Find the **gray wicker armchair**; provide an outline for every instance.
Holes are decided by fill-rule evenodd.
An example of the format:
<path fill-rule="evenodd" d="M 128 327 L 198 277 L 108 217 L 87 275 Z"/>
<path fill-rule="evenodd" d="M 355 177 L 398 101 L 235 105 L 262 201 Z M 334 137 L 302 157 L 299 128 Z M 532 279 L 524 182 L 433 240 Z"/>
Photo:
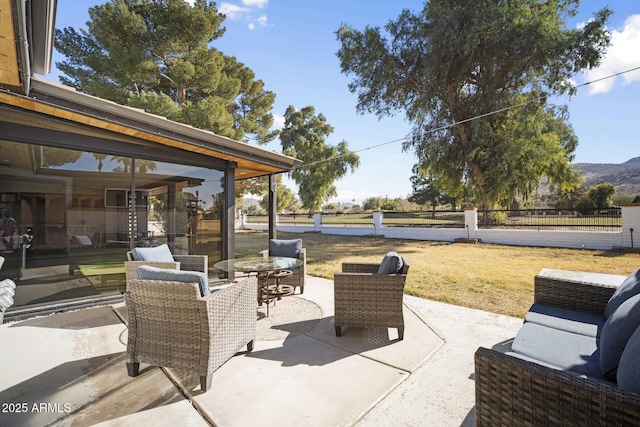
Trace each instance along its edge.
<path fill-rule="evenodd" d="M 208 273 L 208 255 L 173 255 L 174 261 L 161 262 L 155 261 L 134 261 L 133 256 L 131 251 L 127 251 L 127 257 L 128 261 L 125 262 L 125 273 L 127 282 L 132 279 L 137 279 L 137 268 L 142 265 L 154 266 L 159 268 L 172 269 L 176 269 Z"/>
<path fill-rule="evenodd" d="M 615 425 L 640 425 L 640 395 L 624 391 L 614 386 L 528 361 L 494 350 L 480 347 L 475 354 L 476 426 L 539 425 L 568 426 Z M 535 279 L 534 299 L 536 303 L 589 313 L 601 314 L 616 288 L 608 284 L 537 275 Z"/>
<path fill-rule="evenodd" d="M 293 286 L 295 292 L 295 287 L 300 287 L 300 294 L 304 293 L 306 270 L 306 248 L 302 247 L 302 240 L 298 239 L 286 240 L 270 239 L 269 244 L 270 249 L 266 250 L 260 251 L 259 255 L 263 257 L 272 256 L 281 256 L 301 259 L 302 263 L 301 266 L 293 269 L 293 275 L 280 279 L 280 284 Z"/>
<path fill-rule="evenodd" d="M 255 304 L 257 284 L 254 276 L 242 281 L 216 291 L 206 297 L 201 297 L 198 284 L 155 280 L 132 279 L 128 282 L 125 299 L 128 315 L 127 369 L 130 376 L 135 377 L 139 372 L 139 364 L 143 363 L 195 372 L 199 375 L 202 391 L 207 391 L 211 385 L 213 373 L 246 345 L 248 351 L 252 351 L 256 335 L 256 313 Z"/>
<path fill-rule="evenodd" d="M 377 273 L 380 264 L 370 263 L 342 263 L 342 272 L 334 274 L 334 296 L 335 314 L 334 323 L 336 336 L 341 336 L 343 327 L 378 327 L 397 328 L 400 341 L 404 336 L 403 297 L 403 292 L 409 267 L 406 261 L 400 273 L 386 275 Z"/>

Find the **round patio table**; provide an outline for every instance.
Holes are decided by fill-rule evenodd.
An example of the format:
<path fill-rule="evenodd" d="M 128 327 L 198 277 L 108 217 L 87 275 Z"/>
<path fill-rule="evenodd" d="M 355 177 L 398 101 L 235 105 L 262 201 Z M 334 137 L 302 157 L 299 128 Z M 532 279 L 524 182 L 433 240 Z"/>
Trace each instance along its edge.
<path fill-rule="evenodd" d="M 269 316 L 269 302 L 274 302 L 283 296 L 293 294 L 295 287 L 288 285 L 279 285 L 279 279 L 287 274 L 284 272 L 302 265 L 303 261 L 297 258 L 269 256 L 265 257 L 251 257 L 223 260 L 214 264 L 214 267 L 220 270 L 231 272 L 256 273 L 258 280 L 258 293 L 257 291 L 258 304 L 260 307 L 264 301 L 267 306 L 267 316 Z M 275 285 L 270 285 L 271 281 Z"/>

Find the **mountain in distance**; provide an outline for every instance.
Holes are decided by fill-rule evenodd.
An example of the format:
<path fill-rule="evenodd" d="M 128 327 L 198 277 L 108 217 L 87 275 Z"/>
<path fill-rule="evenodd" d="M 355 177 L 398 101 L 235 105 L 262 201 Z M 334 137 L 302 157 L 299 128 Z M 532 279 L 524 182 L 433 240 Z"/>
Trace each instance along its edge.
<path fill-rule="evenodd" d="M 574 169 L 579 170 L 585 179 L 584 186 L 589 187 L 596 185 L 601 181 L 613 184 L 616 188 L 616 193 L 621 194 L 640 195 L 640 157 L 636 157 L 620 164 L 612 164 L 608 163 L 604 164 L 596 163 L 578 163 L 571 165 Z"/>

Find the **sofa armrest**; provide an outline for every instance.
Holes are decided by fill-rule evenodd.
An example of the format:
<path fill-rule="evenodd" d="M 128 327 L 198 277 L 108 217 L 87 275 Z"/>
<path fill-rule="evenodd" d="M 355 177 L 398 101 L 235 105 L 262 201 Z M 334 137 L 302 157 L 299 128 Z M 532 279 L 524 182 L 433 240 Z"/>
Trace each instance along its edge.
<path fill-rule="evenodd" d="M 541 304 L 595 314 L 602 315 L 609 300 L 617 288 L 625 280 L 625 276 L 595 273 L 577 272 L 565 270 L 543 269 L 534 279 L 534 303 Z"/>
<path fill-rule="evenodd" d="M 640 395 L 623 391 L 615 387 L 546 367 L 492 350 L 479 347 L 475 354 L 476 426 L 513 425 L 541 425 L 574 426 L 595 425 L 638 425 L 640 421 Z"/>
<path fill-rule="evenodd" d="M 306 248 L 302 248 L 299 253 L 298 255 L 298 259 L 302 260 L 302 264 L 299 268 L 300 274 L 304 277 L 305 274 L 306 276 Z"/>
<path fill-rule="evenodd" d="M 199 299 L 200 308 L 206 315 L 201 317 L 202 324 L 201 329 L 204 335 L 203 342 L 209 344 L 201 346 L 201 359 L 209 361 L 209 370 L 208 374 L 212 372 L 230 357 L 256 338 L 257 322 L 256 311 L 257 285 L 257 278 L 253 276 L 218 290 L 213 291 L 210 295 Z M 221 338 L 215 340 L 211 340 L 211 335 L 217 335 Z"/>

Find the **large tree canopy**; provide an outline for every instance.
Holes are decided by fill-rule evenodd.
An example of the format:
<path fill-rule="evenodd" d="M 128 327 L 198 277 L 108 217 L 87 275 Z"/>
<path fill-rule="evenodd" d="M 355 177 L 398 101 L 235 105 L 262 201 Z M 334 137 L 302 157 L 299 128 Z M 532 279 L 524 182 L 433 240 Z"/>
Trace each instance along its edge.
<path fill-rule="evenodd" d="M 70 27 L 56 31 L 55 46 L 67 59 L 55 64 L 64 75 L 60 77 L 61 83 L 74 87 L 83 92 L 126 105 L 132 106 L 238 140 L 253 138 L 263 144 L 275 138 L 278 134 L 268 132 L 274 120 L 270 112 L 276 95 L 265 90 L 263 82 L 255 79 L 254 72 L 233 57 L 224 54 L 209 45 L 224 34 L 224 29 L 221 25 L 225 17 L 216 8 L 215 3 L 198 0 L 192 6 L 183 0 L 113 0 L 102 5 L 90 8 L 87 29 L 78 31 Z"/>
<path fill-rule="evenodd" d="M 305 163 L 301 167 L 290 172 L 291 177 L 299 186 L 298 192 L 303 208 L 313 211 L 319 211 L 323 203 L 337 194 L 334 182 L 344 176 L 350 171 L 353 172 L 359 165 L 359 157 L 348 149 L 346 141 L 341 141 L 336 147 L 326 144 L 325 139 L 335 130 L 326 121 L 324 115 L 320 114 L 316 115 L 314 107 L 310 106 L 298 110 L 289 105 L 285 113 L 285 124 L 280 134 L 280 139 L 284 154 L 298 158 Z"/>
<path fill-rule="evenodd" d="M 485 208 L 497 205 L 507 206 L 519 195 L 526 199 L 544 176 L 562 188 L 578 186 L 578 176 L 570 167 L 577 140 L 569 123 L 565 107 L 556 107 L 546 102 L 551 95 L 572 94 L 576 91 L 569 83 L 572 76 L 581 69 L 594 67 L 598 64 L 609 42 L 605 27 L 610 11 L 606 8 L 596 13 L 594 19 L 579 29 L 566 29 L 566 19 L 576 14 L 578 0 L 429 0 L 419 14 L 404 10 L 396 21 L 391 21 L 385 26 L 386 34 L 378 27 L 366 27 L 363 32 L 344 24 L 336 33 L 341 45 L 338 55 L 343 73 L 355 76 L 348 88 L 358 95 L 357 111 L 385 116 L 402 111 L 414 126 L 404 149 L 415 149 L 420 161 L 420 170 L 433 180 L 434 185 L 455 198 L 466 197 Z"/>

